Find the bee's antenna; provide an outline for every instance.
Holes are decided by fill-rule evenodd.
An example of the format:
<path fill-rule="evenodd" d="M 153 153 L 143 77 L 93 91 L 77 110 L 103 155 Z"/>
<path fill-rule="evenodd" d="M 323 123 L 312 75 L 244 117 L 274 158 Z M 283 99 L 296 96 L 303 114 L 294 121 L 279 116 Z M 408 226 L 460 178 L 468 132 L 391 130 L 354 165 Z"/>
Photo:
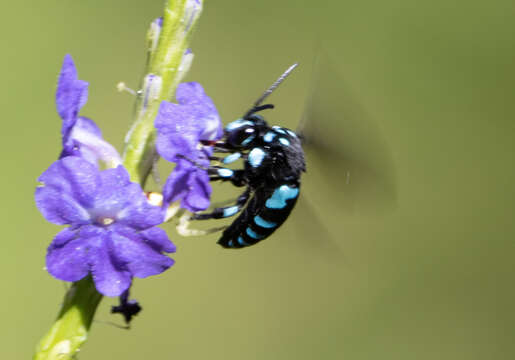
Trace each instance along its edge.
<path fill-rule="evenodd" d="M 253 105 L 253 106 L 247 113 L 244 117 L 246 117 L 253 113 L 264 109 L 273 108 L 273 105 L 267 105 L 259 106 L 277 87 L 283 82 L 298 65 L 298 63 L 294 63 L 260 96 Z"/>

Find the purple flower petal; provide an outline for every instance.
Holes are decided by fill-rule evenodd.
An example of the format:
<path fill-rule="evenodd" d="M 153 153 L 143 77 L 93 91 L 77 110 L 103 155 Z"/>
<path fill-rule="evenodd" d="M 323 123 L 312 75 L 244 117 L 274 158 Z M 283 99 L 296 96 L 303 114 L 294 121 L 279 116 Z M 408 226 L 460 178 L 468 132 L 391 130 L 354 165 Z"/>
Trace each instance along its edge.
<path fill-rule="evenodd" d="M 164 220 L 164 213 L 161 207 L 156 206 L 149 204 L 146 198 L 142 192 L 139 199 L 133 199 L 131 206 L 128 206 L 119 216 L 118 221 L 122 224 L 129 225 L 133 228 L 140 230 L 147 229 L 147 228 L 161 224 Z"/>
<path fill-rule="evenodd" d="M 72 194 L 82 204 L 87 205 L 91 203 L 93 199 L 92 195 L 97 191 L 100 181 L 98 171 L 94 165 L 77 157 L 69 157 L 54 162 L 37 180 L 42 183 L 47 187 L 55 188 L 60 192 Z"/>
<path fill-rule="evenodd" d="M 89 260 L 91 261 L 91 270 L 96 289 L 105 296 L 119 296 L 130 287 L 132 279 L 131 273 L 124 265 L 116 259 L 116 255 L 117 249 L 114 247 L 109 235 L 104 237 L 102 246 L 97 247 L 90 250 Z"/>
<path fill-rule="evenodd" d="M 81 109 L 87 101 L 88 93 L 88 83 L 78 79 L 77 72 L 72 57 L 67 54 L 64 59 L 62 68 L 59 77 L 56 95 L 56 102 L 57 110 L 62 120 L 62 134 L 63 150 L 60 157 L 75 156 L 82 157 L 96 165 L 100 161 L 104 162 L 108 167 L 116 166 L 122 162 L 117 151 L 108 143 L 102 139 L 101 131 L 92 120 L 78 116 Z"/>
<path fill-rule="evenodd" d="M 130 198 L 134 195 L 138 196 L 144 193 L 138 184 L 130 182 L 129 176 L 124 167 L 120 165 L 116 168 L 112 169 L 107 169 L 99 173 L 100 180 L 100 184 L 95 195 L 94 205 L 92 206 L 100 216 L 110 216 L 117 217 L 117 214 L 131 204 L 134 199 Z"/>
<path fill-rule="evenodd" d="M 163 188 L 163 201 L 165 205 L 167 205 L 173 202 L 183 199 L 187 194 L 189 190 L 189 183 L 190 173 L 192 170 L 192 166 L 187 160 L 183 160 L 178 162 L 176 166 L 171 173 L 166 182 Z"/>
<path fill-rule="evenodd" d="M 190 187 L 188 193 L 183 202 L 183 208 L 185 208 L 192 212 L 196 212 L 204 210 L 208 208 L 210 203 L 210 198 L 212 189 L 209 182 L 209 177 L 206 171 L 196 168 L 191 174 L 189 183 Z"/>
<path fill-rule="evenodd" d="M 101 132 L 97 125 L 90 119 L 83 117 L 79 117 L 74 126 L 72 126 L 67 135 L 63 140 L 63 151 L 60 158 L 68 156 L 77 156 L 85 159 L 93 164 L 97 165 L 100 160 L 109 167 L 114 167 L 122 163 L 120 156 L 114 147 L 103 139 Z"/>
<path fill-rule="evenodd" d="M 78 79 L 77 72 L 72 58 L 69 54 L 65 56 L 59 77 L 56 94 L 56 104 L 58 113 L 63 120 L 62 134 L 65 138 L 76 121 L 80 110 L 87 101 L 88 95 L 88 83 Z"/>
<path fill-rule="evenodd" d="M 191 212 L 195 212 L 207 209 L 209 206 L 211 191 L 211 187 L 209 183 L 209 177 L 206 170 L 197 167 L 187 160 L 181 160 L 172 172 L 167 180 L 163 189 L 163 201 L 166 205 L 176 201 L 182 200 L 181 207 Z"/>
<path fill-rule="evenodd" d="M 87 224 L 91 218 L 89 213 L 72 197 L 68 194 L 63 194 L 54 188 L 44 186 L 36 189 L 35 197 L 36 205 L 47 221 L 60 225 L 73 223 L 74 224 Z"/>
<path fill-rule="evenodd" d="M 64 229 L 58 234 L 48 248 L 46 259 L 46 266 L 49 273 L 53 276 L 61 280 L 68 281 L 78 281 L 87 275 L 89 271 L 88 258 L 88 248 L 89 250 L 88 240 L 78 236 L 78 231 L 69 229 Z"/>
<path fill-rule="evenodd" d="M 107 169 L 100 172 L 100 176 L 101 182 L 104 187 L 117 188 L 121 188 L 130 185 L 131 183 L 129 175 L 126 169 L 121 165 L 120 165 L 115 168 L 111 169 Z"/>
<path fill-rule="evenodd" d="M 162 273 L 174 264 L 174 261 L 145 243 L 143 239 L 135 233 L 129 234 L 125 230 L 124 234 L 117 232 L 112 234 L 111 239 L 113 246 L 116 250 L 115 255 L 119 262 L 129 269 L 131 274 L 136 277 L 143 278 Z"/>
<path fill-rule="evenodd" d="M 98 138 L 102 138 L 102 134 L 101 130 L 96 124 L 94 121 L 88 118 L 80 116 L 77 121 L 76 125 L 73 127 L 79 129 L 84 132 L 88 133 L 91 136 L 93 136 Z"/>
<path fill-rule="evenodd" d="M 151 246 L 157 251 L 162 252 L 173 253 L 176 251 L 176 247 L 169 239 L 167 233 L 163 230 L 157 227 L 153 227 L 146 230 L 140 232 L 140 235 L 145 239 L 147 243 Z"/>
<path fill-rule="evenodd" d="M 184 106 L 193 118 L 192 120 L 200 130 L 199 135 L 199 140 L 215 140 L 220 138 L 223 134 L 223 129 L 218 112 L 211 98 L 205 94 L 203 87 L 199 83 L 193 82 L 183 83 L 178 85 L 176 93 L 176 98 L 179 104 Z"/>
<path fill-rule="evenodd" d="M 78 224 L 89 220 L 90 217 L 84 208 L 91 204 L 93 199 L 93 195 L 96 191 L 100 180 L 98 175 L 98 171 L 93 165 L 88 162 L 76 157 L 68 157 L 53 163 L 38 179 L 43 184 L 35 190 L 36 204 L 47 220 L 59 224 L 73 223 Z"/>
<path fill-rule="evenodd" d="M 192 159 L 196 159 L 199 155 L 198 147 L 200 140 L 215 140 L 221 137 L 223 133 L 222 127 L 218 113 L 212 101 L 205 93 L 201 85 L 197 83 L 194 82 L 190 83 L 183 83 L 178 86 L 176 93 L 176 98 L 179 104 L 174 104 L 164 101 L 161 103 L 159 111 L 155 121 L 155 125 L 158 135 L 156 143 L 158 152 L 162 157 L 169 161 L 177 161 L 177 155 L 179 154 Z"/>
<path fill-rule="evenodd" d="M 185 106 L 174 104 L 163 101 L 160 106 L 158 114 L 155 120 L 155 124 L 158 134 L 156 142 L 157 152 L 164 158 L 169 161 L 176 161 L 178 154 L 195 159 L 197 152 L 197 146 L 199 143 L 199 135 L 201 131 L 200 127 L 192 118 L 192 114 L 191 109 Z"/>

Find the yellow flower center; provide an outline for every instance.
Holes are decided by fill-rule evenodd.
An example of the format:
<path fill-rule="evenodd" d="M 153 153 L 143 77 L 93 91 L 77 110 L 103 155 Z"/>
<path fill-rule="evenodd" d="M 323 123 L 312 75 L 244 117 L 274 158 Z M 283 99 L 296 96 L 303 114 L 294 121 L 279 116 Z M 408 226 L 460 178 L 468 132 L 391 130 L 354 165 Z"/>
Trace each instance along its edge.
<path fill-rule="evenodd" d="M 99 219 L 99 221 L 102 225 L 107 226 L 112 224 L 113 222 L 114 224 L 114 220 L 113 218 L 105 217 L 107 218 L 103 218 Z"/>

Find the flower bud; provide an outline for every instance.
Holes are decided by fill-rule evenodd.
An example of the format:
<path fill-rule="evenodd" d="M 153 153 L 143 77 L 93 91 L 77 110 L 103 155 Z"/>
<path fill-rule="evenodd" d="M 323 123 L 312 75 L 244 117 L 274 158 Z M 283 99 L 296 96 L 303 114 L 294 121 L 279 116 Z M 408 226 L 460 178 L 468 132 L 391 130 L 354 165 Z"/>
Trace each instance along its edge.
<path fill-rule="evenodd" d="M 163 18 L 159 17 L 152 22 L 147 33 L 147 47 L 149 59 L 149 62 L 153 54 L 154 54 L 158 44 L 159 38 L 161 31 L 163 22 Z"/>

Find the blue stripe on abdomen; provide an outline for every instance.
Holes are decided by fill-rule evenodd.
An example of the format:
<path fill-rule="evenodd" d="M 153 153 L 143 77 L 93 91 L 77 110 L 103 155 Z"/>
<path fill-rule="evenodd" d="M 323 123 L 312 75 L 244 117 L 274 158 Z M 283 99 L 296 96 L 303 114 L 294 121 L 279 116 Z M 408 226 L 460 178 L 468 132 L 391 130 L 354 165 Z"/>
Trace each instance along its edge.
<path fill-rule="evenodd" d="M 258 226 L 269 229 L 272 228 L 276 227 L 277 225 L 276 223 L 264 220 L 261 216 L 257 215 L 254 217 L 254 221 Z"/>
<path fill-rule="evenodd" d="M 251 244 L 245 242 L 243 238 L 240 235 L 237 240 L 238 244 L 240 244 L 242 246 L 250 246 Z"/>
<path fill-rule="evenodd" d="M 287 185 L 283 185 L 276 189 L 270 198 L 266 200 L 265 206 L 270 209 L 283 209 L 286 205 L 286 200 L 293 199 L 297 197 L 300 189 L 294 187 L 290 187 Z"/>
<path fill-rule="evenodd" d="M 246 230 L 247 235 L 252 238 L 258 240 L 262 239 L 266 236 L 257 233 L 254 231 L 249 227 L 247 227 Z"/>
<path fill-rule="evenodd" d="M 224 232 L 218 243 L 223 246 L 234 249 L 251 246 L 267 238 L 279 228 L 289 216 L 295 204 L 300 192 L 300 183 L 290 183 L 279 185 L 274 189 L 267 188 L 258 190 L 251 199 L 242 213 Z"/>

